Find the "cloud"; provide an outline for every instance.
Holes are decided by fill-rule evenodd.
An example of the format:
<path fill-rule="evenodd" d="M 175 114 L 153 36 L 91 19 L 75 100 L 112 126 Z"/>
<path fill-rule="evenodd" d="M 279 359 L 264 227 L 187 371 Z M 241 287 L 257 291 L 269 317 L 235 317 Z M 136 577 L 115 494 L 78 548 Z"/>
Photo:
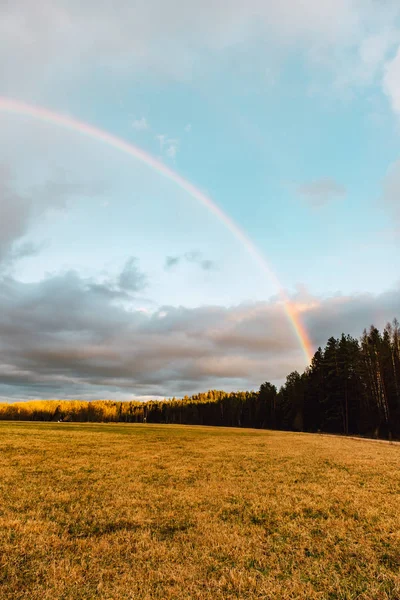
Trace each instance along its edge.
<path fill-rule="evenodd" d="M 384 178 L 382 188 L 383 186 L 383 192 L 379 200 L 381 206 L 386 210 L 387 210 L 390 216 L 395 219 L 397 226 L 400 220 L 400 204 L 399 200 L 400 196 L 400 159 L 390 166 Z"/>
<path fill-rule="evenodd" d="M 192 126 L 189 122 L 185 127 L 184 129 L 186 133 L 190 133 L 192 130 Z"/>
<path fill-rule="evenodd" d="M 21 238 L 27 231 L 30 224 L 34 217 L 34 207 L 29 199 L 18 193 L 14 187 L 11 173 L 4 165 L 0 167 L 0 264 L 8 257 L 9 257 L 15 242 Z"/>
<path fill-rule="evenodd" d="M 91 198 L 103 196 L 106 190 L 106 185 L 102 182 L 96 182 L 76 181 L 67 173 L 60 170 L 56 170 L 49 179 L 42 184 L 36 185 L 30 188 L 27 193 L 38 210 L 42 213 L 48 210 L 66 210 L 72 200 L 78 198 Z"/>
<path fill-rule="evenodd" d="M 119 287 L 123 290 L 131 292 L 135 292 L 143 290 L 147 284 L 147 279 L 146 275 L 141 272 L 138 267 L 138 260 L 134 257 L 130 257 L 126 263 L 118 279 Z"/>
<path fill-rule="evenodd" d="M 141 117 L 140 119 L 137 119 L 133 121 L 132 126 L 135 129 L 139 131 L 143 131 L 148 129 L 149 127 L 148 123 L 145 117 Z"/>
<path fill-rule="evenodd" d="M 200 264 L 203 270 L 207 270 L 205 271 L 211 270 L 215 268 L 215 264 L 213 261 L 205 259 L 207 260 L 201 260 Z"/>
<path fill-rule="evenodd" d="M 164 147 L 166 142 L 167 136 L 166 136 L 163 134 L 158 134 L 156 137 L 157 141 L 158 140 L 160 147 L 160 148 L 162 151 Z"/>
<path fill-rule="evenodd" d="M 135 310 L 129 305 L 118 302 L 123 292 L 106 284 L 96 284 L 71 271 L 36 283 L 22 283 L 10 277 L 2 277 L 0 288 L 0 384 L 10 398 L 47 397 L 114 397 L 140 395 L 172 396 L 213 388 L 240 389 L 255 389 L 265 380 L 281 382 L 290 371 L 304 368 L 304 359 L 296 337 L 279 301 L 272 299 L 268 302 L 249 303 L 231 307 L 211 306 L 192 308 L 164 306 L 152 312 Z M 365 326 L 374 323 L 380 327 L 400 313 L 400 296 L 398 288 L 379 295 L 368 294 L 316 298 L 300 290 L 292 299 L 294 309 L 301 308 L 301 317 L 315 347 L 325 344 L 330 335 L 339 336 L 343 331 L 359 336 Z"/>
<path fill-rule="evenodd" d="M 178 143 L 176 140 L 170 141 L 172 140 L 168 140 L 167 144 L 168 144 L 165 152 L 168 157 L 172 159 L 175 159 L 177 154 L 178 148 Z"/>
<path fill-rule="evenodd" d="M 359 49 L 359 55 L 361 62 L 361 70 L 367 80 L 373 80 L 377 73 L 384 68 L 384 62 L 390 50 L 395 44 L 399 42 L 399 32 L 394 29 L 390 28 L 366 37 L 360 44 Z"/>
<path fill-rule="evenodd" d="M 215 269 L 216 265 L 214 261 L 208 259 L 204 259 L 202 253 L 197 251 L 191 251 L 179 256 L 167 256 L 165 262 L 164 269 L 169 270 L 177 266 L 183 262 L 191 263 L 197 265 L 205 271 L 209 271 Z"/>
<path fill-rule="evenodd" d="M 104 185 L 72 181 L 63 173 L 58 172 L 44 184 L 34 186 L 23 192 L 19 190 L 10 168 L 5 165 L 0 165 L 0 266 L 8 265 L 26 256 L 37 254 L 42 248 L 44 244 L 38 244 L 24 238 L 28 233 L 33 224 L 39 220 L 46 213 L 53 210 L 65 210 L 70 200 L 75 197 L 83 197 L 93 196 L 103 193 Z"/>
<path fill-rule="evenodd" d="M 200 262 L 202 257 L 202 253 L 199 251 L 193 250 L 195 251 L 186 252 L 183 256 L 186 261 L 194 263 L 198 263 Z"/>
<path fill-rule="evenodd" d="M 29 241 L 18 244 L 14 244 L 12 249 L 8 256 L 8 263 L 11 264 L 23 258 L 35 256 L 41 252 L 46 246 L 45 242 L 39 244 Z"/>
<path fill-rule="evenodd" d="M 335 180 L 329 177 L 325 177 L 308 183 L 299 184 L 296 189 L 297 193 L 301 195 L 307 202 L 310 206 L 317 207 L 325 205 L 333 200 L 346 196 L 346 188 Z"/>
<path fill-rule="evenodd" d="M 207 259 L 203 259 L 202 253 L 197 251 L 193 251 L 184 254 L 183 258 L 190 263 L 194 263 L 200 266 L 203 270 L 208 271 L 217 267 L 214 261 Z"/>
<path fill-rule="evenodd" d="M 384 91 L 388 97 L 392 108 L 394 112 L 400 114 L 400 46 L 394 58 L 385 65 L 383 84 Z"/>
<path fill-rule="evenodd" d="M 180 140 L 174 138 L 170 138 L 166 135 L 162 134 L 159 134 L 155 137 L 158 141 L 160 146 L 160 150 L 165 153 L 168 158 L 175 159 L 179 148 Z"/>
<path fill-rule="evenodd" d="M 173 257 L 171 256 L 167 256 L 166 258 L 165 265 L 165 269 L 169 269 L 176 266 L 180 263 L 181 259 L 181 257 L 177 256 Z"/>
<path fill-rule="evenodd" d="M 97 3 L 92 0 L 82 3 L 77 0 L 19 0 L 19 2 L 0 2 L 0 79 L 3 91 L 13 91 L 53 82 L 62 73 L 63 85 L 76 85 L 77 75 L 82 82 L 90 70 L 99 67 L 124 77 L 140 73 L 151 73 L 154 78 L 167 77 L 175 79 L 191 77 L 196 69 L 203 69 L 205 62 L 213 69 L 223 62 L 224 57 L 241 51 L 245 44 L 257 44 L 259 55 L 269 56 L 278 53 L 303 52 L 313 64 L 322 64 L 336 74 L 342 72 L 348 63 L 354 71 L 374 69 L 376 61 L 381 59 L 385 43 L 373 36 L 391 37 L 400 9 L 396 1 L 388 0 L 382 9 L 381 3 L 370 0 L 305 0 L 300 3 L 284 0 L 278 3 L 273 0 L 204 0 L 201 4 L 179 0 L 167 3 L 157 0 L 129 3 L 118 0 L 113 3 Z M 369 38 L 373 40 L 365 47 L 362 43 Z"/>
<path fill-rule="evenodd" d="M 23 241 L 23 237 L 27 234 L 33 222 L 50 209 L 61 209 L 66 207 L 67 190 L 54 190 L 51 181 L 43 187 L 34 189 L 27 193 L 22 193 L 18 191 L 10 169 L 4 165 L 0 165 L 0 265 L 9 264 L 25 256 L 36 254 L 42 247 L 29 241 Z"/>

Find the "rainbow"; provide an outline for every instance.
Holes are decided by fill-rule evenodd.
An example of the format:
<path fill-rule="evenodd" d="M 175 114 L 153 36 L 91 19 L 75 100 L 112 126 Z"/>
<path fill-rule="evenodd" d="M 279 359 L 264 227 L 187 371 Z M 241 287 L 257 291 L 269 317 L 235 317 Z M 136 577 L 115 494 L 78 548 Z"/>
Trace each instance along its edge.
<path fill-rule="evenodd" d="M 8 98 L 0 96 L 0 111 L 28 117 L 73 131 L 105 144 L 138 160 L 173 182 L 204 206 L 217 217 L 243 245 L 248 253 L 252 256 L 277 290 L 288 318 L 298 338 L 308 364 L 310 363 L 313 355 L 313 350 L 311 342 L 299 316 L 298 312 L 285 293 L 277 277 L 263 256 L 246 234 L 212 199 L 176 172 L 140 148 L 108 132 L 69 116 L 60 114 L 49 109 Z"/>

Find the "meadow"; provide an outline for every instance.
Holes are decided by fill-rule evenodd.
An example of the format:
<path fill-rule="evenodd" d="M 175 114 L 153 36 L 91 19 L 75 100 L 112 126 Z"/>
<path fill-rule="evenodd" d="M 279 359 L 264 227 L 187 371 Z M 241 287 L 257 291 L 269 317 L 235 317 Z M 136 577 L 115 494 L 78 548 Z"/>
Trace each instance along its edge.
<path fill-rule="evenodd" d="M 108 599 L 173 600 L 194 599 L 325 599 L 400 599 L 400 445 L 319 435 L 255 430 L 150 424 L 0 423 L 0 596 L 2 600 Z"/>

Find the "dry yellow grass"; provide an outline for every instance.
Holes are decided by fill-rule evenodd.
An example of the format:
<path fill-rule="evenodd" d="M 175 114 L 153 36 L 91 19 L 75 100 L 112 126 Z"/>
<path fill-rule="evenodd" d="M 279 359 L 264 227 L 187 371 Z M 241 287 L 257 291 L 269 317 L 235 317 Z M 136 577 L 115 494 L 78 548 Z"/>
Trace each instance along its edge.
<path fill-rule="evenodd" d="M 0 423 L 0 599 L 23 599 L 199 599 L 400 599 L 400 446 L 303 434 L 215 428 L 143 425 Z"/>

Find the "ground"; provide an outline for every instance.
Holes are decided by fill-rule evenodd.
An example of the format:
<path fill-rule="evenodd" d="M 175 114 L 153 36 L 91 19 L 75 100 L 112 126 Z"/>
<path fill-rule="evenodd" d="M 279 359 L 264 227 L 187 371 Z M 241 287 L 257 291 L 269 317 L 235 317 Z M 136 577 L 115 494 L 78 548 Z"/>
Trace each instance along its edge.
<path fill-rule="evenodd" d="M 112 599 L 169 600 L 286 599 L 400 599 L 400 445 L 316 435 L 220 428 L 160 425 L 1 423 L 0 428 L 0 599 L 5 600 Z"/>

